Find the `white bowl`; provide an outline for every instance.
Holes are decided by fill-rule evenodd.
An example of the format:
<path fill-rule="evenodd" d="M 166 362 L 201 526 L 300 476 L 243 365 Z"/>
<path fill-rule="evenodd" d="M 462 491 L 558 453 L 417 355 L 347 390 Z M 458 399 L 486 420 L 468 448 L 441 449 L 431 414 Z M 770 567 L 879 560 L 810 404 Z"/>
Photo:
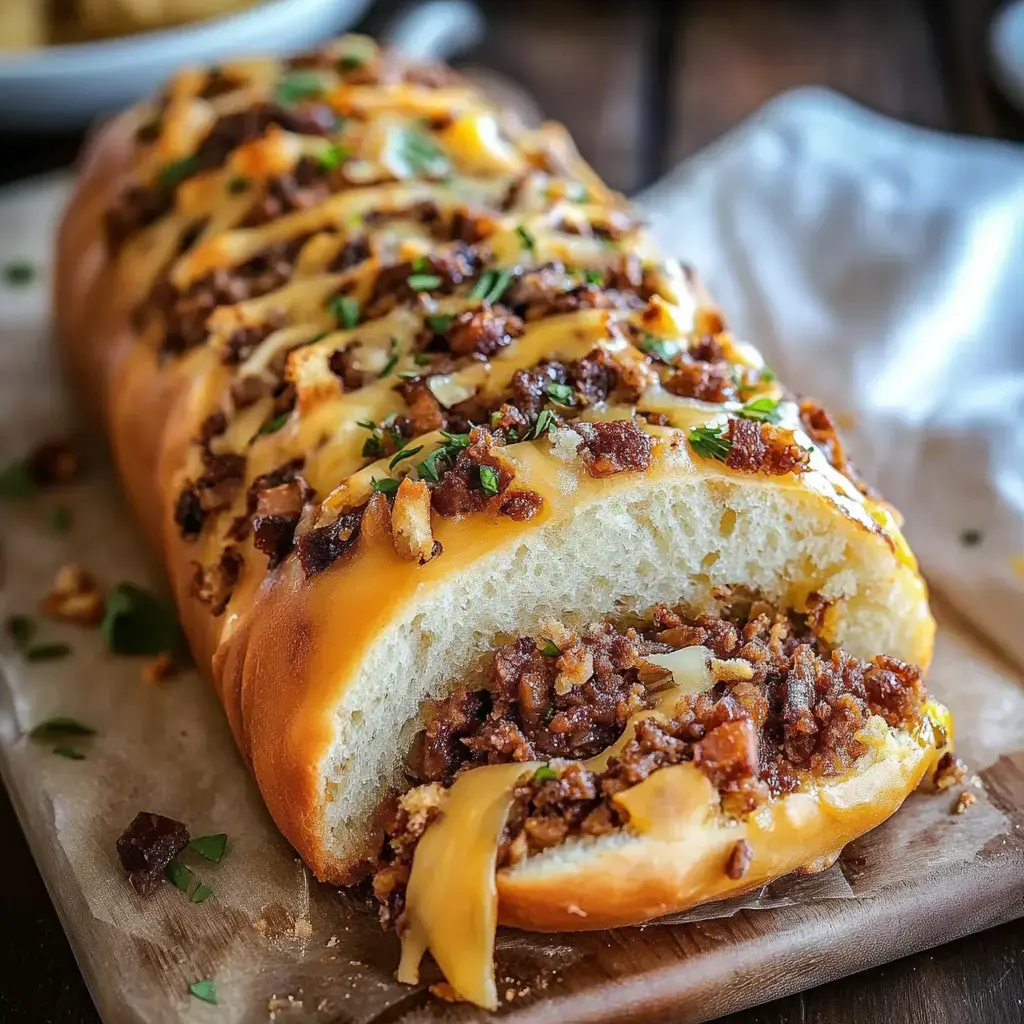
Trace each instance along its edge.
<path fill-rule="evenodd" d="M 372 0 L 268 0 L 231 15 L 192 23 L 180 27 L 97 42 L 54 46 L 18 54 L 0 54 L 0 128 L 39 132 L 80 128 L 99 115 L 113 112 L 154 91 L 180 66 L 214 61 L 229 54 L 298 52 L 355 23 Z"/>

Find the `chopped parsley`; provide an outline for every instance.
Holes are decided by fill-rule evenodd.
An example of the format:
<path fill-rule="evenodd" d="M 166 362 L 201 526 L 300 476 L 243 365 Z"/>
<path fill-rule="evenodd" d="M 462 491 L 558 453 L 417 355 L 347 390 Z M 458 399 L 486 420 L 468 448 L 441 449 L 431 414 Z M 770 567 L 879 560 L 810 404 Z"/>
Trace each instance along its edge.
<path fill-rule="evenodd" d="M 549 410 L 542 410 L 533 429 L 527 436 L 526 440 L 537 439 L 549 433 L 555 429 L 557 425 L 554 414 Z"/>
<path fill-rule="evenodd" d="M 435 483 L 439 483 L 442 473 L 453 465 L 460 451 L 470 446 L 469 434 L 452 434 L 445 431 L 441 431 L 442 436 L 445 440 L 424 460 L 416 465 L 417 474 L 420 478 Z"/>
<path fill-rule="evenodd" d="M 319 74 L 311 70 L 296 70 L 285 75 L 278 81 L 275 93 L 275 98 L 278 103 L 287 106 L 295 104 L 303 100 L 321 96 L 324 91 L 324 84 Z"/>
<path fill-rule="evenodd" d="M 412 270 L 417 273 L 429 273 L 432 269 L 432 265 L 429 259 L 425 256 L 418 256 L 411 262 Z"/>
<path fill-rule="evenodd" d="M 536 243 L 534 237 L 525 226 L 520 225 L 516 227 L 515 231 L 521 242 L 524 249 L 534 252 Z"/>
<path fill-rule="evenodd" d="M 184 180 L 197 172 L 201 168 L 197 156 L 187 156 L 164 166 L 160 171 L 158 178 L 160 185 L 167 189 L 174 189 Z"/>
<path fill-rule="evenodd" d="M 251 184 L 250 180 L 243 176 L 238 175 L 231 178 L 228 183 L 228 190 L 230 194 L 236 195 L 245 193 L 250 188 Z"/>
<path fill-rule="evenodd" d="M 30 730 L 29 737 L 34 740 L 42 742 L 50 742 L 54 740 L 69 737 L 78 737 L 95 735 L 95 730 L 73 718 L 64 716 L 58 716 L 39 723 Z"/>
<path fill-rule="evenodd" d="M 176 858 L 169 862 L 165 871 L 166 878 L 177 888 L 183 892 L 189 893 L 195 880 L 195 876 L 191 869 Z"/>
<path fill-rule="evenodd" d="M 17 260 L 5 264 L 3 272 L 5 281 L 8 285 L 19 287 L 27 285 L 35 279 L 37 272 L 34 265 L 24 260 Z"/>
<path fill-rule="evenodd" d="M 640 348 L 646 353 L 653 356 L 663 362 L 670 363 L 675 353 L 675 345 L 671 342 L 665 340 L 648 333 L 644 337 L 640 344 Z"/>
<path fill-rule="evenodd" d="M 5 624 L 5 631 L 19 650 L 25 650 L 31 643 L 37 631 L 37 624 L 28 616 L 17 614 L 9 617 Z"/>
<path fill-rule="evenodd" d="M 963 545 L 969 547 L 979 546 L 983 539 L 983 533 L 977 529 L 968 529 L 961 532 L 960 536 L 960 540 Z"/>
<path fill-rule="evenodd" d="M 371 485 L 373 492 L 378 493 L 382 493 L 388 496 L 395 494 L 400 486 L 400 481 L 389 477 L 381 479 L 372 478 Z"/>
<path fill-rule="evenodd" d="M 25 660 L 33 663 L 60 660 L 72 654 L 72 647 L 67 643 L 51 642 L 28 647 L 24 652 Z"/>
<path fill-rule="evenodd" d="M 84 760 L 87 756 L 74 748 L 66 746 L 57 746 L 52 749 L 52 753 L 70 760 Z"/>
<path fill-rule="evenodd" d="M 204 979 L 189 984 L 188 989 L 191 995 L 203 1002 L 213 1005 L 218 1005 L 218 997 L 216 981 L 213 979 Z"/>
<path fill-rule="evenodd" d="M 395 454 L 389 464 L 389 468 L 394 469 L 401 461 L 416 456 L 424 447 L 421 445 L 411 449 L 404 449 Z"/>
<path fill-rule="evenodd" d="M 228 835 L 223 833 L 192 838 L 189 843 L 189 848 L 208 861 L 219 863 L 225 854 L 228 842 Z"/>
<path fill-rule="evenodd" d="M 400 356 L 400 350 L 398 340 L 393 337 L 390 340 L 390 356 L 379 374 L 379 378 L 385 378 L 393 371 L 399 360 Z"/>
<path fill-rule="evenodd" d="M 479 472 L 481 488 L 486 495 L 493 497 L 499 493 L 499 481 L 498 472 L 492 467 L 488 465 L 480 465 Z"/>
<path fill-rule="evenodd" d="M 455 316 L 448 314 L 428 316 L 426 322 L 431 331 L 436 334 L 442 334 L 447 330 Z M 429 363 L 429 356 L 427 360 Z"/>
<path fill-rule="evenodd" d="M 38 486 L 31 473 L 30 468 L 26 460 L 16 460 L 0 472 L 0 500 L 14 500 L 32 497 L 38 490 Z"/>
<path fill-rule="evenodd" d="M 194 903 L 201 903 L 206 901 L 213 893 L 212 889 L 205 883 L 200 882 L 190 897 L 190 901 Z"/>
<path fill-rule="evenodd" d="M 432 358 L 430 354 L 425 352 L 417 352 L 413 357 L 414 363 L 419 366 L 426 366 L 432 364 Z"/>
<path fill-rule="evenodd" d="M 400 155 L 414 172 L 427 177 L 441 177 L 447 174 L 450 168 L 448 159 L 430 136 L 417 128 L 409 128 L 402 133 L 400 144 Z"/>
<path fill-rule="evenodd" d="M 557 780 L 558 776 L 554 769 L 552 769 L 548 763 L 537 768 L 533 776 L 533 781 L 546 781 Z"/>
<path fill-rule="evenodd" d="M 688 438 L 691 446 L 698 455 L 724 462 L 729 456 L 732 446 L 732 442 L 730 438 L 723 436 L 723 428 L 719 426 L 693 427 L 689 433 Z"/>
<path fill-rule="evenodd" d="M 588 285 L 601 286 L 604 280 L 604 274 L 601 270 L 593 269 L 583 269 L 580 273 L 584 280 Z"/>
<path fill-rule="evenodd" d="M 348 54 L 339 58 L 337 65 L 339 71 L 344 74 L 362 67 L 366 61 L 365 57 L 355 54 Z"/>
<path fill-rule="evenodd" d="M 57 506 L 49 510 L 48 517 L 49 525 L 54 532 L 61 534 L 65 534 L 69 532 L 72 526 L 72 513 L 69 507 L 65 506 Z"/>
<path fill-rule="evenodd" d="M 753 420 L 763 423 L 777 424 L 781 416 L 778 410 L 779 402 L 778 398 L 761 397 L 748 402 L 739 410 L 738 415 L 746 419 Z"/>
<path fill-rule="evenodd" d="M 332 171 L 337 169 L 350 155 L 347 147 L 339 144 L 334 144 L 321 151 L 317 156 L 317 161 L 320 167 L 327 171 Z"/>
<path fill-rule="evenodd" d="M 772 382 L 776 380 L 777 376 L 771 368 L 767 366 L 763 366 L 759 372 L 759 377 L 762 382 Z"/>
<path fill-rule="evenodd" d="M 257 436 L 267 435 L 275 433 L 283 427 L 287 421 L 290 415 L 287 411 L 268 420 L 262 424 L 257 432 Z"/>
<path fill-rule="evenodd" d="M 413 273 L 407 279 L 407 283 L 410 289 L 416 292 L 422 292 L 431 290 L 440 286 L 442 282 L 441 276 L 431 274 Z"/>
<path fill-rule="evenodd" d="M 541 654 L 547 657 L 558 657 L 562 653 L 560 649 L 552 640 L 545 638 L 540 647 Z"/>
<path fill-rule="evenodd" d="M 510 268 L 501 271 L 493 270 L 485 271 L 478 280 L 469 294 L 470 299 L 478 300 L 487 305 L 492 305 L 500 300 L 511 280 L 513 272 Z"/>
<path fill-rule="evenodd" d="M 154 656 L 178 650 L 182 647 L 180 627 L 172 609 L 166 602 L 144 589 L 129 583 L 121 583 L 108 593 L 104 616 L 100 626 L 101 635 L 112 652 L 121 654 Z"/>
<path fill-rule="evenodd" d="M 350 330 L 356 327 L 360 320 L 361 310 L 359 301 L 354 297 L 346 295 L 337 295 L 328 302 L 328 310 L 344 329 Z"/>
<path fill-rule="evenodd" d="M 569 406 L 574 404 L 574 393 L 571 386 L 562 383 L 552 382 L 547 386 L 546 391 L 547 395 L 554 401 L 564 406 Z"/>

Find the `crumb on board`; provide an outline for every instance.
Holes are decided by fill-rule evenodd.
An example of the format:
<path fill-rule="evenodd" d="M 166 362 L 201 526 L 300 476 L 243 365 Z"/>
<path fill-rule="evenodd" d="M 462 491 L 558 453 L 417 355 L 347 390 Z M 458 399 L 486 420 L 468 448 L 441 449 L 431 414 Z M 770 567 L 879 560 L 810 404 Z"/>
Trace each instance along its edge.
<path fill-rule="evenodd" d="M 175 674 L 176 668 L 173 657 L 170 652 L 165 651 L 144 662 L 141 668 L 141 678 L 144 683 L 155 684 Z"/>
<path fill-rule="evenodd" d="M 953 813 L 958 815 L 963 813 L 977 802 L 977 798 L 973 791 L 965 790 L 959 794 L 953 808 Z"/>
<path fill-rule="evenodd" d="M 336 935 L 332 935 L 328 940 L 326 944 L 327 948 L 332 948 L 338 945 L 338 938 Z"/>
<path fill-rule="evenodd" d="M 463 1001 L 453 987 L 446 982 L 442 982 L 431 985 L 429 991 L 436 997 L 451 1003 L 458 1003 Z"/>
<path fill-rule="evenodd" d="M 48 616 L 77 625 L 90 626 L 98 624 L 103 618 L 105 602 L 103 593 L 94 577 L 80 566 L 74 563 L 68 563 L 60 567 L 46 597 L 40 604 L 40 611 Z"/>
<path fill-rule="evenodd" d="M 948 750 L 940 758 L 935 770 L 934 779 L 937 790 L 944 791 L 961 784 L 967 775 L 967 766 L 963 759 Z"/>
<path fill-rule="evenodd" d="M 254 922 L 252 926 L 254 930 L 261 934 L 265 934 L 267 930 L 267 923 L 265 919 L 261 918 Z"/>
<path fill-rule="evenodd" d="M 294 937 L 300 939 L 307 939 L 311 937 L 313 933 L 313 929 L 310 920 L 305 918 L 297 918 L 294 923 L 293 930 Z"/>

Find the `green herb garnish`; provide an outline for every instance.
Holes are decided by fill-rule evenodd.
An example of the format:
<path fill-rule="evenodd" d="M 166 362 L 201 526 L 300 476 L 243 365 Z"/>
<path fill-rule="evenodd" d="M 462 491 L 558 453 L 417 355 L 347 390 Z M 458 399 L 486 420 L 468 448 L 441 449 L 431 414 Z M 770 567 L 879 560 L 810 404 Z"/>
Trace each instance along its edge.
<path fill-rule="evenodd" d="M 493 497 L 499 493 L 499 481 L 498 472 L 492 467 L 488 465 L 480 465 L 479 470 L 481 488 L 486 495 Z"/>
<path fill-rule="evenodd" d="M 429 259 L 425 256 L 419 256 L 412 260 L 411 266 L 414 273 L 430 273 L 432 269 L 432 265 Z"/>
<path fill-rule="evenodd" d="M 218 1005 L 218 997 L 216 981 L 213 979 L 204 979 L 189 984 L 188 989 L 191 995 L 204 1002 L 213 1005 Z"/>
<path fill-rule="evenodd" d="M 219 863 L 225 854 L 228 842 L 228 835 L 223 833 L 193 838 L 189 843 L 189 848 L 208 861 Z"/>
<path fill-rule="evenodd" d="M 417 352 L 413 357 L 414 363 L 419 366 L 426 366 L 431 364 L 433 360 L 429 353 L 421 352 Z"/>
<path fill-rule="evenodd" d="M 184 892 L 189 893 L 195 881 L 195 876 L 192 870 L 175 858 L 170 861 L 165 870 L 165 876 L 175 887 Z"/>
<path fill-rule="evenodd" d="M 288 106 L 304 100 L 321 96 L 324 90 L 324 84 L 322 78 L 313 70 L 296 70 L 285 75 L 278 81 L 275 93 L 276 102 Z"/>
<path fill-rule="evenodd" d="M 663 339 L 660 339 L 650 334 L 645 335 L 639 346 L 642 351 L 653 356 L 663 362 L 670 363 L 675 353 L 675 348 L 674 344 Z"/>
<path fill-rule="evenodd" d="M 282 428 L 288 420 L 290 413 L 284 412 L 266 421 L 262 424 L 257 432 L 257 436 L 273 434 Z"/>
<path fill-rule="evenodd" d="M 778 411 L 779 399 L 767 397 L 760 397 L 748 402 L 739 410 L 738 415 L 743 418 L 765 423 L 777 424 L 782 416 Z"/>
<path fill-rule="evenodd" d="M 426 317 L 426 323 L 434 334 L 443 334 L 450 325 L 455 316 L 448 314 L 430 316 Z M 427 360 L 429 363 L 429 356 Z"/>
<path fill-rule="evenodd" d="M 174 189 L 184 180 L 197 172 L 200 168 L 199 160 L 194 156 L 187 156 L 164 166 L 159 173 L 159 182 L 165 189 Z"/>
<path fill-rule="evenodd" d="M 359 302 L 356 298 L 346 295 L 337 295 L 328 302 L 328 310 L 335 318 L 343 328 L 351 330 L 357 326 L 360 320 L 361 311 Z"/>
<path fill-rule="evenodd" d="M 205 883 L 200 882 L 190 897 L 190 901 L 194 903 L 201 903 L 208 899 L 213 893 L 212 889 Z"/>
<path fill-rule="evenodd" d="M 550 657 L 558 657 L 562 653 L 560 649 L 552 640 L 545 638 L 543 643 L 540 647 L 540 651 L 543 656 Z"/>
<path fill-rule="evenodd" d="M 29 646 L 37 630 L 37 624 L 26 615 L 17 614 L 9 617 L 5 624 L 5 631 L 17 648 L 23 651 Z"/>
<path fill-rule="evenodd" d="M 397 466 L 399 462 L 417 455 L 424 447 L 421 445 L 411 449 L 404 449 L 395 454 L 389 464 L 389 468 L 393 469 Z"/>
<path fill-rule="evenodd" d="M 585 269 L 583 272 L 583 276 L 587 284 L 598 286 L 602 285 L 604 278 L 604 274 L 602 271 L 595 269 Z"/>
<path fill-rule="evenodd" d="M 34 280 L 37 272 L 35 266 L 27 261 L 19 260 L 6 263 L 3 272 L 5 282 L 9 285 L 17 287 L 25 286 Z"/>
<path fill-rule="evenodd" d="M 0 472 L 0 500 L 16 500 L 31 497 L 37 493 L 38 485 L 32 475 L 27 460 L 17 460 Z"/>
<path fill-rule="evenodd" d="M 441 277 L 433 274 L 418 274 L 414 273 L 407 278 L 407 283 L 410 289 L 416 292 L 428 291 L 440 286 L 442 282 Z"/>
<path fill-rule="evenodd" d="M 574 404 L 574 393 L 572 387 L 566 384 L 553 382 L 546 387 L 546 392 L 549 397 L 556 402 L 564 406 L 569 406 Z"/>
<path fill-rule="evenodd" d="M 407 129 L 402 134 L 400 146 L 400 155 L 404 160 L 416 173 L 429 177 L 438 177 L 446 175 L 449 170 L 449 161 L 438 145 L 427 134 L 417 129 Z"/>
<path fill-rule="evenodd" d="M 86 755 L 71 747 L 63 746 L 53 747 L 52 752 L 56 755 L 72 760 L 84 760 Z"/>
<path fill-rule="evenodd" d="M 37 741 L 47 742 L 66 737 L 95 735 L 95 730 L 73 718 L 62 716 L 58 716 L 44 721 L 33 727 L 29 733 L 30 738 Z"/>
<path fill-rule="evenodd" d="M 760 369 L 759 374 L 760 380 L 764 382 L 772 382 L 776 380 L 777 376 L 773 370 L 769 366 L 765 366 Z"/>
<path fill-rule="evenodd" d="M 374 477 L 371 481 L 371 488 L 376 493 L 382 493 L 389 496 L 396 493 L 400 485 L 400 481 L 393 478 L 388 477 L 379 480 Z"/>
<path fill-rule="evenodd" d="M 390 355 L 379 375 L 380 379 L 387 377 L 393 371 L 399 360 L 400 356 L 400 350 L 398 340 L 393 337 L 390 340 Z"/>
<path fill-rule="evenodd" d="M 362 56 L 352 54 L 340 57 L 338 61 L 338 70 L 343 74 L 357 69 L 365 65 L 366 59 Z"/>
<path fill-rule="evenodd" d="M 541 411 L 532 431 L 527 436 L 526 440 L 537 439 L 548 434 L 556 428 L 557 424 L 553 413 L 546 409 Z"/>
<path fill-rule="evenodd" d="M 416 466 L 417 473 L 420 478 L 435 483 L 439 482 L 442 472 L 453 465 L 460 451 L 468 447 L 470 443 L 469 434 L 452 434 L 441 430 L 442 436 L 445 440 L 424 460 Z"/>
<path fill-rule="evenodd" d="M 250 180 L 243 176 L 238 175 L 231 178 L 228 183 L 228 190 L 230 194 L 236 195 L 245 193 L 250 188 L 251 184 Z"/>
<path fill-rule="evenodd" d="M 28 648 L 23 652 L 26 661 L 35 663 L 60 660 L 72 654 L 72 647 L 66 643 L 55 642 L 35 645 Z"/>
<path fill-rule="evenodd" d="M 470 299 L 478 300 L 487 305 L 492 305 L 498 301 L 504 293 L 510 282 L 513 274 L 512 269 L 506 269 L 501 271 L 491 270 L 484 272 L 475 284 L 469 295 Z"/>
<path fill-rule="evenodd" d="M 690 430 L 688 437 L 691 446 L 698 455 L 724 462 L 729 456 L 732 446 L 732 440 L 723 435 L 723 428 L 719 426 L 708 426 L 706 427 L 697 427 Z"/>
<path fill-rule="evenodd" d="M 65 534 L 70 531 L 72 524 L 72 514 L 70 509 L 66 506 L 57 506 L 49 510 L 48 517 L 50 526 L 56 533 Z"/>
<path fill-rule="evenodd" d="M 535 251 L 535 238 L 526 227 L 520 225 L 516 227 L 515 231 L 525 249 L 531 252 Z"/>
<path fill-rule="evenodd" d="M 328 147 L 317 155 L 317 161 L 320 167 L 327 171 L 332 171 L 337 169 L 350 155 L 347 147 L 339 144 L 335 144 Z"/>
<path fill-rule="evenodd" d="M 166 652 L 172 652 L 181 648 L 181 632 L 176 616 L 168 604 L 148 591 L 129 583 L 122 583 L 109 592 L 107 599 L 104 616 L 100 626 L 101 635 L 112 652 L 121 654 L 154 656 Z"/>
<path fill-rule="evenodd" d="M 547 763 L 537 768 L 533 776 L 534 781 L 544 781 L 557 780 L 558 776 L 556 772 Z"/>

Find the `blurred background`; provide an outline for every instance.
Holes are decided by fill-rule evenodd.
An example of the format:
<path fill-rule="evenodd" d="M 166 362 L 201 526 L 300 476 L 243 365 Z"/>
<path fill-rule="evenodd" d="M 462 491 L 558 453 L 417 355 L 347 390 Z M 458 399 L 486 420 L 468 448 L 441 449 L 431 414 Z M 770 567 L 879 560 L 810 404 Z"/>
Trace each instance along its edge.
<path fill-rule="evenodd" d="M 988 0 L 511 0 L 418 4 L 375 0 L 0 0 L 0 182 L 72 162 L 93 107 L 116 106 L 151 89 L 171 68 L 184 61 L 212 60 L 222 52 L 301 47 L 340 29 L 396 34 L 415 49 L 438 52 L 522 89 L 545 115 L 565 121 L 593 166 L 615 187 L 632 193 L 702 147 L 778 93 L 809 83 L 834 88 L 878 111 L 921 125 L 957 132 L 1022 140 L 1024 120 L 993 82 L 1020 87 L 1011 64 L 1024 39 L 1024 17 L 1006 17 L 1024 5 Z M 994 18 L 1001 13 L 1004 22 L 1003 71 L 994 68 L 991 54 Z"/>

